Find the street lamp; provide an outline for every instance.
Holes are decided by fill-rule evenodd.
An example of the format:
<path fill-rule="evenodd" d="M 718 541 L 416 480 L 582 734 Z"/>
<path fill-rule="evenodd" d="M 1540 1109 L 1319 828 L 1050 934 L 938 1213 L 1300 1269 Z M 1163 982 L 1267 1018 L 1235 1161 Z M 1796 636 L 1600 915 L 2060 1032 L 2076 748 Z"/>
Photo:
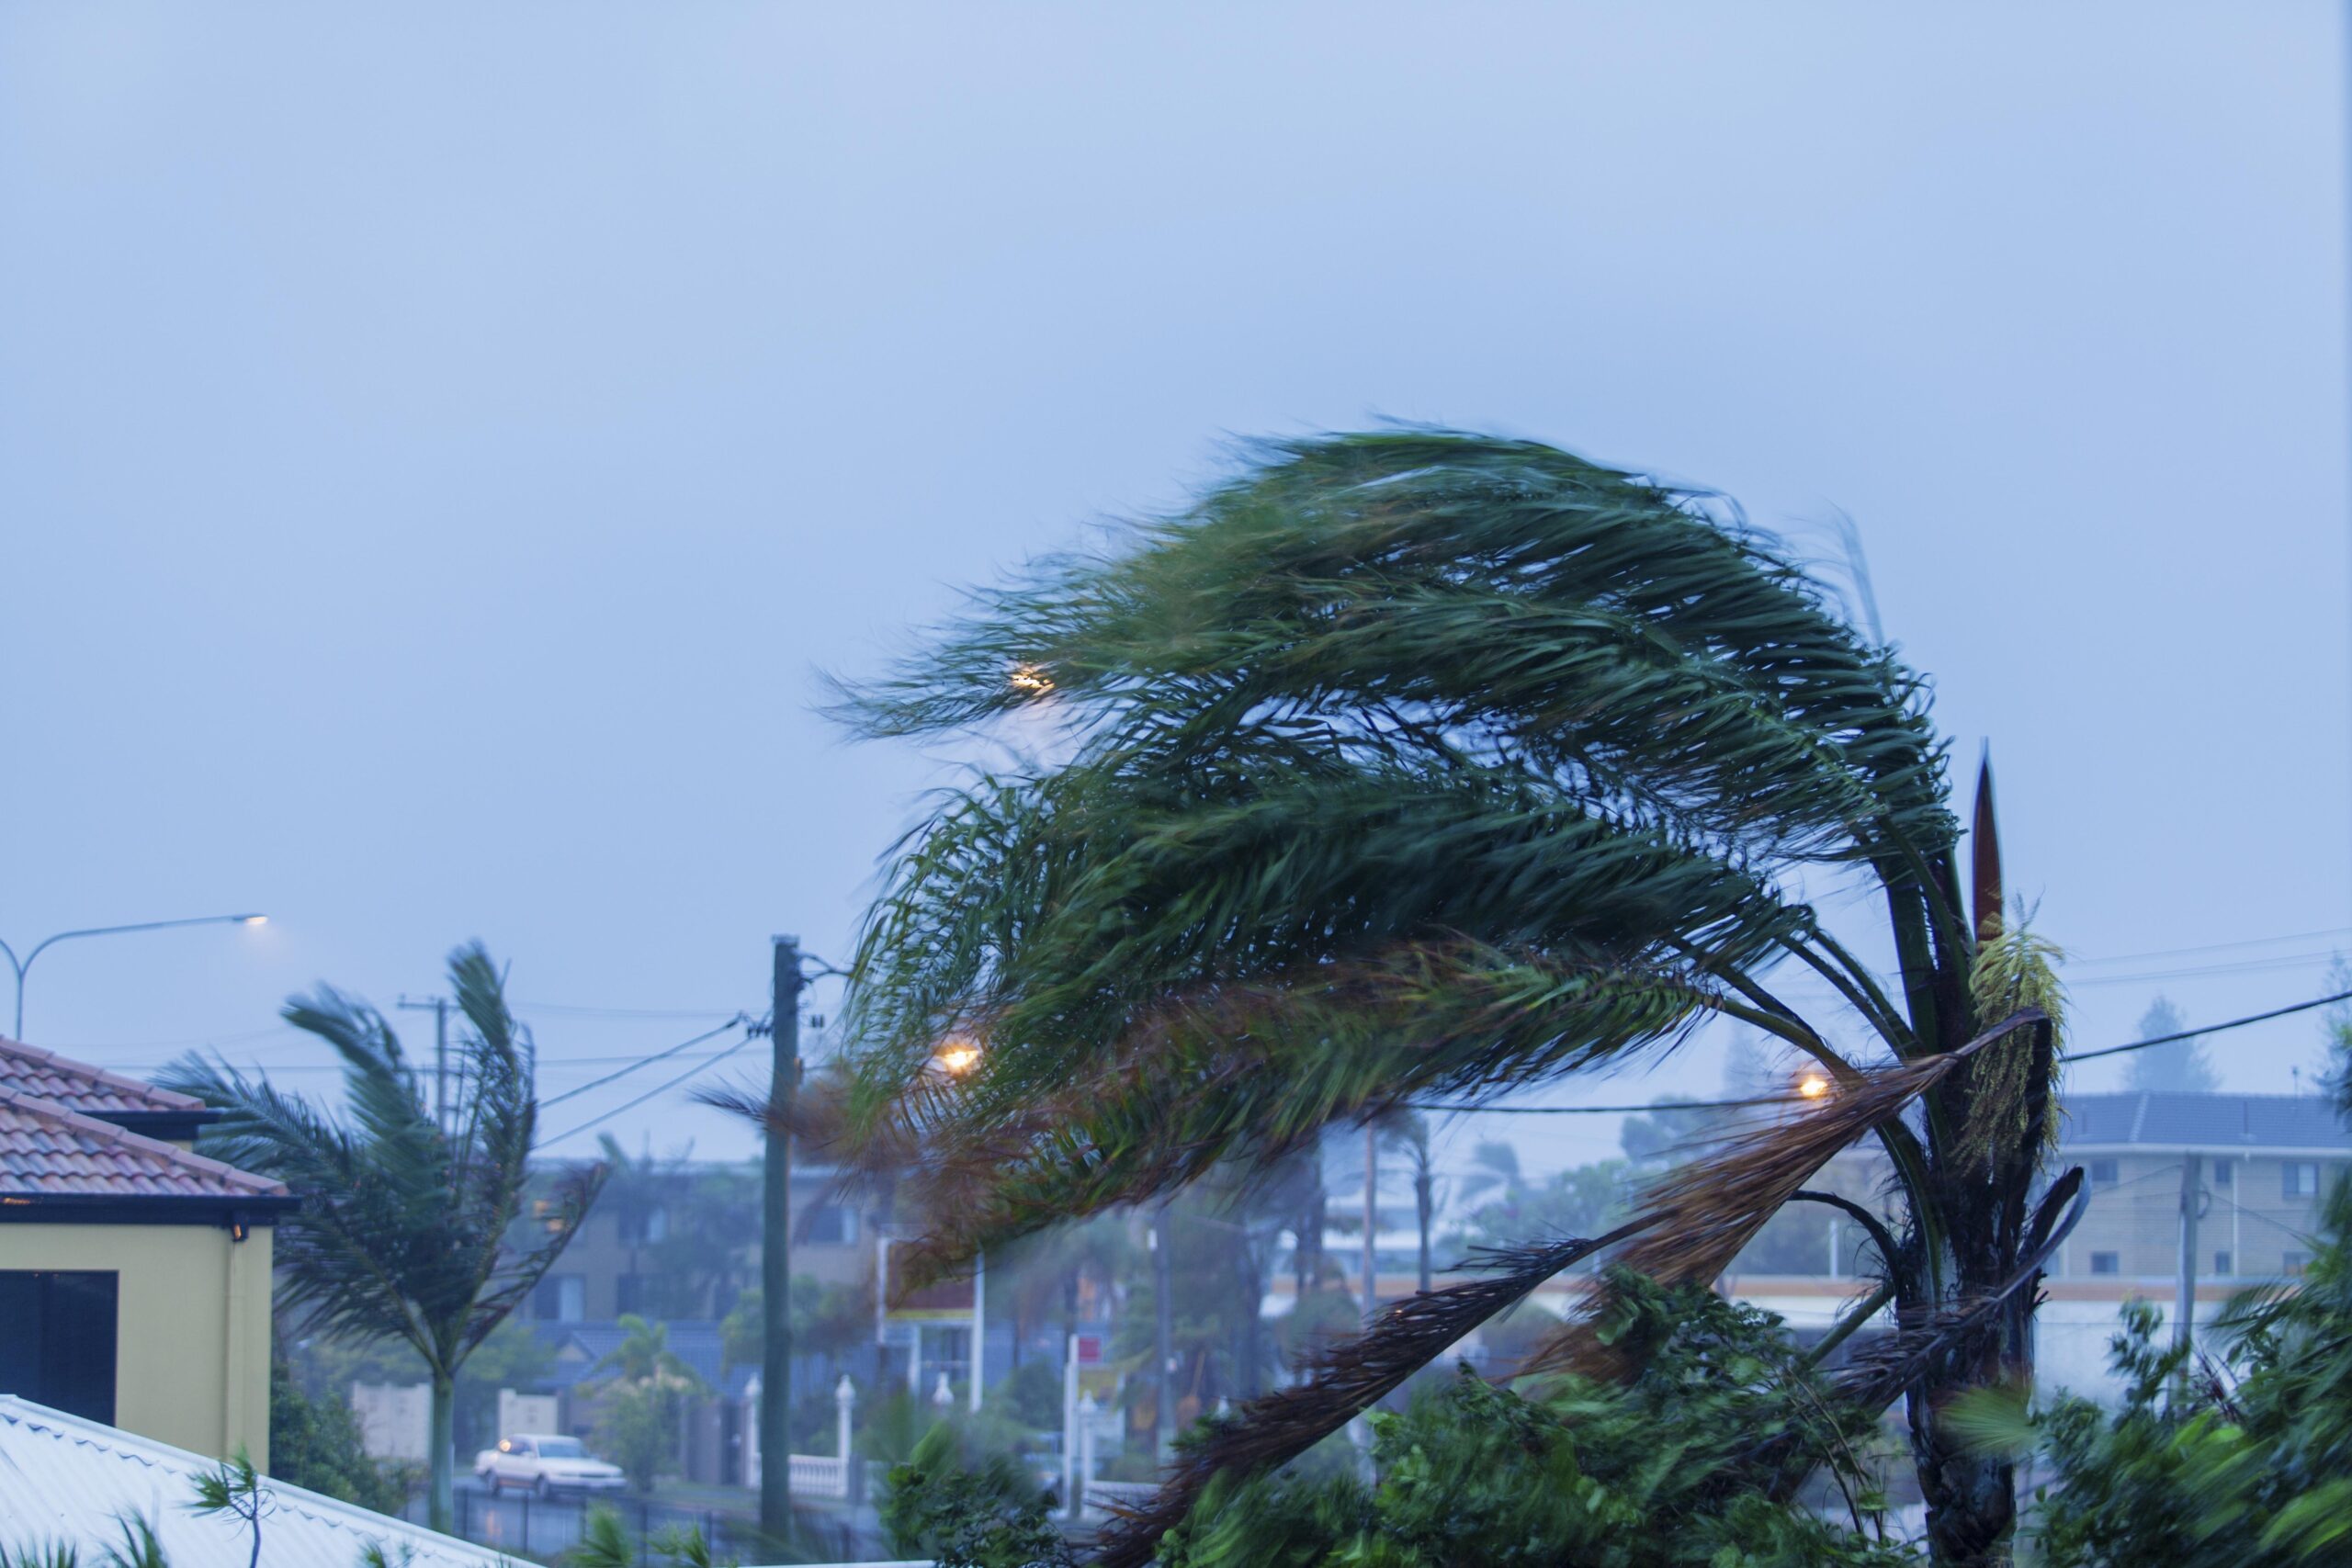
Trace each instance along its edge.
<path fill-rule="evenodd" d="M 32 948 L 21 960 L 6 942 L 0 941 L 0 954 L 5 954 L 14 970 L 16 984 L 15 1015 L 12 1037 L 22 1042 L 24 990 L 27 973 L 34 960 L 50 946 L 66 940 L 144 931 L 178 927 L 225 923 L 253 926 L 266 923 L 267 917 L 257 912 L 145 922 L 68 931 L 50 936 Z"/>

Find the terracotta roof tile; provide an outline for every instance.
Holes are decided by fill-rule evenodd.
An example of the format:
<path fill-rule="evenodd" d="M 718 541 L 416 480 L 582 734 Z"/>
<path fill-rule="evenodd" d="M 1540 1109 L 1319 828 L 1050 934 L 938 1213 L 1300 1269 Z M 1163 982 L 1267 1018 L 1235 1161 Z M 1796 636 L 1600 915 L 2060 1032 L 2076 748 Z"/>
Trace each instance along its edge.
<path fill-rule="evenodd" d="M 0 1092 L 27 1095 L 86 1113 L 131 1112 L 192 1113 L 205 1110 L 200 1100 L 5 1038 L 0 1038 Z"/>
<path fill-rule="evenodd" d="M 285 1185 L 95 1119 L 51 1101 L 0 1089 L 0 1201 L 11 1197 L 54 1195 L 237 1198 L 286 1196 Z"/>

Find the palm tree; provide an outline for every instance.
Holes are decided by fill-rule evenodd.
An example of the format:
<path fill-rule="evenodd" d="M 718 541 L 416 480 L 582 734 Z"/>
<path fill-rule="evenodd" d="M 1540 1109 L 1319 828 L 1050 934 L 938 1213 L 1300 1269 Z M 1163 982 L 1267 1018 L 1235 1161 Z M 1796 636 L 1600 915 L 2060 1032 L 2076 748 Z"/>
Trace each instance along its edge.
<path fill-rule="evenodd" d="M 1405 1156 L 1415 1201 L 1418 1253 L 1417 1258 L 1418 1290 L 1426 1294 L 1432 1287 L 1432 1235 L 1436 1201 L 1437 1176 L 1430 1126 L 1427 1117 L 1417 1111 L 1408 1111 L 1385 1119 L 1382 1126 L 1382 1139 Z"/>
<path fill-rule="evenodd" d="M 1278 1391 L 1182 1463 L 1155 1506 L 1116 1534 L 1106 1561 L 1137 1562 L 1216 1467 L 1274 1463 L 1345 1419 L 1546 1274 L 1625 1237 L 1623 1261 L 1668 1282 L 1710 1280 L 1839 1146 L 1874 1135 L 1887 1149 L 1903 1218 L 1899 1241 L 1869 1213 L 1906 1332 L 1854 1397 L 1909 1401 L 1911 1439 L 1939 1562 L 1997 1561 L 2014 1525 L 2009 1464 L 1950 1444 L 1929 1413 L 1953 1391 L 2026 1375 L 2033 1280 L 2075 1204 L 2073 1175 L 2033 1201 L 2049 1130 L 2057 1035 L 2046 946 L 2002 922 L 1988 774 L 1980 785 L 1973 890 L 1962 887 L 1946 756 L 1920 677 L 1852 628 L 1820 586 L 1723 501 L 1525 442 L 1408 429 L 1273 444 L 1189 508 L 994 592 L 889 675 L 843 693 L 842 713 L 868 736 L 933 737 L 1024 715 L 1023 734 L 1058 729 L 1060 761 L 972 778 L 903 842 L 864 932 L 854 981 L 849 1136 L 919 1152 L 904 1180 L 950 1194 L 906 1265 L 942 1269 L 1005 1237 L 1170 1190 L 1227 1163 L 1266 1171 L 1324 1129 L 1426 1103 L 1466 1104 L 1674 1045 L 1708 1018 L 1738 1020 L 1813 1059 L 1811 1092 L 1666 1181 L 1611 1238 L 1532 1246 L 1492 1280 L 1408 1300 L 1307 1388 Z M 1869 887 L 1900 973 L 1884 983 L 1810 899 Z M 1543 1359 L 1630 1370 L 1578 1320 Z M 957 1031 L 986 1043 L 975 1072 L 939 1071 L 936 1043 Z M 1837 998 L 1824 1012 L 1775 987 L 1781 966 Z"/>
<path fill-rule="evenodd" d="M 1482 1141 L 1476 1146 L 1471 1158 L 1471 1171 L 1458 1179 L 1456 1195 L 1466 1204 L 1488 1198 L 1510 1205 L 1524 1191 L 1524 1179 L 1515 1145 L 1500 1141 Z"/>
<path fill-rule="evenodd" d="M 533 1046 L 504 1002 L 502 976 L 481 945 L 472 942 L 451 953 L 448 974 L 462 1024 L 455 1047 L 466 1088 L 449 1125 L 438 1124 L 396 1035 L 376 1009 L 331 987 L 288 1000 L 283 1017 L 330 1044 L 343 1060 L 346 1113 L 337 1119 L 260 1077 L 249 1079 L 220 1060 L 187 1057 L 164 1075 L 164 1082 L 225 1112 L 204 1134 L 205 1153 L 281 1179 L 303 1200 L 299 1213 L 279 1229 L 276 1257 L 281 1302 L 310 1329 L 409 1344 L 424 1361 L 430 1382 L 430 1525 L 451 1529 L 454 1387 L 463 1362 L 534 1288 L 575 1233 L 604 1179 L 601 1166 L 570 1176 L 532 1206 L 527 1225 L 519 1225 L 537 1120 Z"/>
<path fill-rule="evenodd" d="M 657 1380 L 688 1389 L 701 1389 L 704 1382 L 692 1367 L 667 1346 L 667 1323 L 651 1323 L 637 1314 L 623 1314 L 616 1320 L 616 1326 L 622 1330 L 625 1337 L 591 1369 L 592 1372 L 613 1369 L 618 1381 L 633 1383 L 649 1383 Z"/>

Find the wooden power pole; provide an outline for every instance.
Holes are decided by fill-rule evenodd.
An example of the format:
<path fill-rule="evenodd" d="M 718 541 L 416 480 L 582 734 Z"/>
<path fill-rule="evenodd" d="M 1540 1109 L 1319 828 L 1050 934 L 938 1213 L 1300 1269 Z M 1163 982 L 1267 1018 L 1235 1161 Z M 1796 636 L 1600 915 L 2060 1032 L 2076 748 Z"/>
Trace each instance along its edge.
<path fill-rule="evenodd" d="M 762 1245 L 763 1346 L 758 1425 L 761 1463 L 759 1525 L 770 1546 L 783 1543 L 790 1529 L 790 1439 L 792 1333 L 790 1313 L 791 1142 L 788 1128 L 798 1087 L 797 998 L 803 983 L 797 937 L 779 934 L 773 939 L 772 998 L 772 1074 L 764 1151 Z"/>

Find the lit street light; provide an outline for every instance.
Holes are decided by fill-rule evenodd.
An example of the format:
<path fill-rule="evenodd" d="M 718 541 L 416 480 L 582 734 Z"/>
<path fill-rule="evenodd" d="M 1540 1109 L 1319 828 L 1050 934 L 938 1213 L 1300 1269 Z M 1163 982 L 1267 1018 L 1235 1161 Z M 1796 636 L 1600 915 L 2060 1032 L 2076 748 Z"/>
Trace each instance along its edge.
<path fill-rule="evenodd" d="M 14 971 L 16 982 L 15 1013 L 12 1037 L 21 1042 L 23 1037 L 24 988 L 27 973 L 34 960 L 50 946 L 66 940 L 144 931 L 187 926 L 227 923 L 253 926 L 266 923 L 267 917 L 257 912 L 145 922 L 68 931 L 49 936 L 19 959 L 9 944 L 0 941 L 0 954 L 6 955 Z"/>

